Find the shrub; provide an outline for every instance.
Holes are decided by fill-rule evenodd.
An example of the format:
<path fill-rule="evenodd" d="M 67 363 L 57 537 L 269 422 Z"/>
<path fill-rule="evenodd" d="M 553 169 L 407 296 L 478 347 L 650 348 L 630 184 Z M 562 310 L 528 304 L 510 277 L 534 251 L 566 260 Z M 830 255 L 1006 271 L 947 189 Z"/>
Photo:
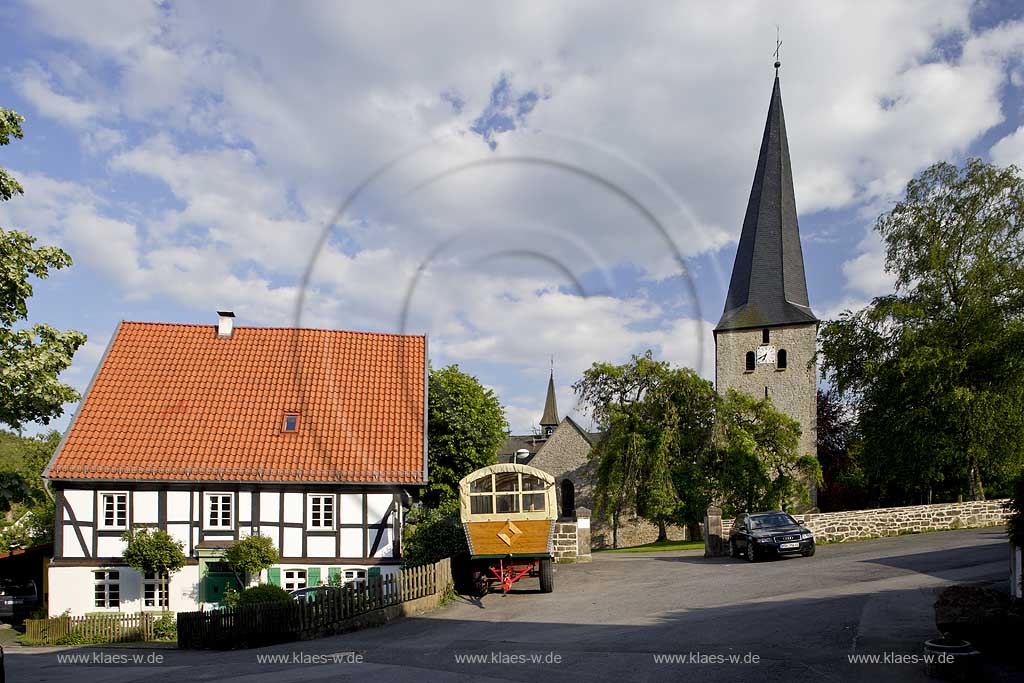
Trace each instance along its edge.
<path fill-rule="evenodd" d="M 1008 519 L 1007 524 L 1008 534 L 1012 543 L 1019 547 L 1024 547 L 1024 472 L 1013 483 L 1012 497 L 1007 504 L 1007 508 L 1011 513 Z"/>
<path fill-rule="evenodd" d="M 264 604 L 271 603 L 290 602 L 294 599 L 283 588 L 269 584 L 260 584 L 246 589 L 241 592 L 238 599 L 238 605 Z"/>
<path fill-rule="evenodd" d="M 177 621 L 174 613 L 165 613 L 157 619 L 153 626 L 153 636 L 156 640 L 177 641 Z"/>
<path fill-rule="evenodd" d="M 243 578 L 259 575 L 262 570 L 272 567 L 279 561 L 279 554 L 273 545 L 273 541 L 269 537 L 260 535 L 253 535 L 238 541 L 228 548 L 225 554 L 225 559 L 241 582 Z"/>
<path fill-rule="evenodd" d="M 404 565 L 410 567 L 432 563 L 447 557 L 455 557 L 469 552 L 459 514 L 459 502 L 455 500 L 446 502 L 434 508 L 417 507 L 411 510 L 406 518 L 403 549 Z"/>

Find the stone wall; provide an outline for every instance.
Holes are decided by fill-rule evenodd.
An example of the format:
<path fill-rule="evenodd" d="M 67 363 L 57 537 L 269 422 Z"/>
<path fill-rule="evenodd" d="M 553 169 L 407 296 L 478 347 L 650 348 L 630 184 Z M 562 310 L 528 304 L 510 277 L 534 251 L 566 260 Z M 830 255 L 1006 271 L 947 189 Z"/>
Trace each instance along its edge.
<path fill-rule="evenodd" d="M 813 532 L 818 542 L 842 542 L 929 531 L 995 526 L 1005 524 L 1008 514 L 1004 507 L 1005 499 L 956 503 L 949 503 L 827 513 L 797 514 L 793 516 Z M 733 520 L 723 520 L 723 537 L 728 537 Z"/>
<path fill-rule="evenodd" d="M 590 521 L 589 510 L 577 508 L 577 519 L 560 518 L 555 524 L 553 542 L 553 555 L 556 563 L 588 562 L 592 559 L 591 552 Z"/>

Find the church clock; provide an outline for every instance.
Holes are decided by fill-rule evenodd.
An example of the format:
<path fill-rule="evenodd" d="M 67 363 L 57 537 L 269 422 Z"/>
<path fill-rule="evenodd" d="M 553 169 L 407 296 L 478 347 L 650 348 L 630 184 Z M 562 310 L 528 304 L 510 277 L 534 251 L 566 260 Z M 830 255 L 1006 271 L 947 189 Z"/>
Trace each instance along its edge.
<path fill-rule="evenodd" d="M 763 345 L 756 348 L 756 362 L 759 364 L 774 364 L 776 360 L 776 350 L 774 346 L 768 345 Z"/>

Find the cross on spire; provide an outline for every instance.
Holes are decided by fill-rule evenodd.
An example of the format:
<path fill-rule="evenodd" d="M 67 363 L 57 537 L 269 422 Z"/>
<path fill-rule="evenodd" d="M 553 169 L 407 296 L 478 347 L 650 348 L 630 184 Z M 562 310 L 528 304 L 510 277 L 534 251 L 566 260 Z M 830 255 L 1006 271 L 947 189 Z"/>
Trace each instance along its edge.
<path fill-rule="evenodd" d="M 781 66 L 780 55 L 780 51 L 782 43 L 780 36 L 780 26 L 776 25 L 777 33 L 776 49 L 773 54 L 775 56 L 775 60 L 774 66 L 776 70 L 776 75 L 778 75 L 778 70 Z"/>

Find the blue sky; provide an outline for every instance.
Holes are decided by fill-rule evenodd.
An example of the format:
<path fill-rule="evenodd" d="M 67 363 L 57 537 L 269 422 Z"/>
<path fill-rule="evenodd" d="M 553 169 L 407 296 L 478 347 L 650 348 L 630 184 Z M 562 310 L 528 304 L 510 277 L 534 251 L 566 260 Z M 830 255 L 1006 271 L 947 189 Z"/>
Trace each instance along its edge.
<path fill-rule="evenodd" d="M 457 362 L 499 393 L 514 431 L 527 431 L 539 419 L 551 355 L 563 414 L 574 409 L 570 384 L 595 360 L 621 361 L 650 347 L 657 356 L 713 376 L 712 329 L 721 311 L 770 95 L 776 23 L 782 26 L 782 83 L 812 308 L 823 319 L 892 290 L 871 225 L 915 174 L 935 161 L 978 155 L 1001 164 L 1024 164 L 1024 16 L 1011 2 L 646 4 L 627 8 L 610 3 L 452 3 L 428 12 L 417 2 L 382 12 L 369 3 L 240 3 L 13 2 L 0 7 L 0 104 L 26 115 L 26 138 L 0 150 L 0 163 L 20 177 L 27 194 L 0 206 L 0 226 L 23 229 L 72 253 L 76 266 L 36 286 L 31 317 L 90 335 L 64 379 L 84 390 L 119 320 L 214 323 L 217 308 L 232 308 L 243 325 L 293 325 L 430 334 L 434 364 Z"/>

